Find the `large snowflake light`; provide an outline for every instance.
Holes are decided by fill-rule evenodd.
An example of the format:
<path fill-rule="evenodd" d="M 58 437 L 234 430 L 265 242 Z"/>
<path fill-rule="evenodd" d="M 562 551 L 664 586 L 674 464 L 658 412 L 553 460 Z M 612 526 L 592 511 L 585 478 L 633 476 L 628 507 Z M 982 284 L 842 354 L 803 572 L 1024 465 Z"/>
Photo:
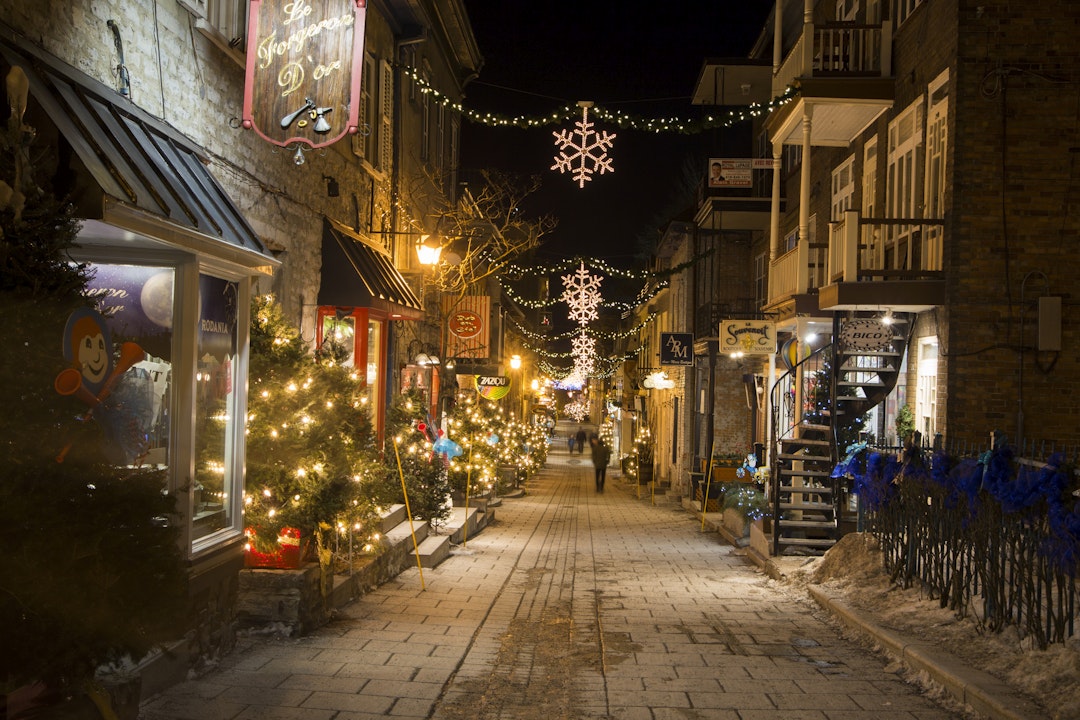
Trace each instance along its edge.
<path fill-rule="evenodd" d="M 568 317 L 581 325 L 598 318 L 597 308 L 602 301 L 599 290 L 603 277 L 590 275 L 583 261 L 574 274 L 561 276 L 565 288 L 561 298 L 569 307 Z"/>
<path fill-rule="evenodd" d="M 582 101 L 577 104 L 582 108 L 582 119 L 575 124 L 575 130 L 571 131 L 563 130 L 553 133 L 559 155 L 555 157 L 555 164 L 550 168 L 561 173 L 570 172 L 581 189 L 586 182 L 591 180 L 594 173 L 614 172 L 611 159 L 607 154 L 616 135 L 605 131 L 597 133 L 588 118 L 588 111 L 593 102 Z"/>

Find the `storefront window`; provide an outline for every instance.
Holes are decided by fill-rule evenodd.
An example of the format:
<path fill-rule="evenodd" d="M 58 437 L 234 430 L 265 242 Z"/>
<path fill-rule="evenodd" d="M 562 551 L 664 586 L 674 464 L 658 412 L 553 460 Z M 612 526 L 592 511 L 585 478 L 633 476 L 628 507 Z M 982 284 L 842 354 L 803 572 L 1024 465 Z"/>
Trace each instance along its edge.
<path fill-rule="evenodd" d="M 356 317 L 352 315 L 341 317 L 334 315 L 327 314 L 322 316 L 322 330 L 321 339 L 322 347 L 332 346 L 344 358 L 340 361 L 343 366 L 351 368 L 355 366 L 355 351 Z"/>
<path fill-rule="evenodd" d="M 95 407 L 94 418 L 103 427 L 105 440 L 104 455 L 118 465 L 167 467 L 171 461 L 169 452 L 173 338 L 173 295 L 174 273 L 173 268 L 110 264 L 92 264 L 88 293 L 97 299 L 96 309 L 103 319 L 102 338 L 112 356 L 109 374 L 116 378 L 102 378 L 101 404 Z"/>
<path fill-rule="evenodd" d="M 382 328 L 384 324 L 380 321 L 368 320 L 367 362 L 366 381 L 370 406 L 375 408 L 381 407 L 381 396 L 382 392 L 381 373 Z"/>
<path fill-rule="evenodd" d="M 231 528 L 235 522 L 233 488 L 237 486 L 237 445 L 239 441 L 237 407 L 238 388 L 237 371 L 239 283 L 203 274 L 199 279 L 200 312 L 197 333 L 198 348 L 194 405 L 195 411 L 195 440 L 196 460 L 193 496 L 192 540 L 197 541 L 219 530 Z"/>

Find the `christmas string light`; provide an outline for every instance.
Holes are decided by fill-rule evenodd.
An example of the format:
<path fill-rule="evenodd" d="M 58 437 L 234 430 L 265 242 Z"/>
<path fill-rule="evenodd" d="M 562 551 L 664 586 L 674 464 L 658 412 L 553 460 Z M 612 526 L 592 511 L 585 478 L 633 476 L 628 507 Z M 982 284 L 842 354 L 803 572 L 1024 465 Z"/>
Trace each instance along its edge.
<path fill-rule="evenodd" d="M 696 119 L 686 119 L 674 117 L 662 118 L 653 118 L 617 111 L 612 111 L 596 104 L 590 109 L 598 119 L 622 129 L 628 129 L 658 134 L 663 133 L 695 134 L 718 128 L 727 128 L 754 118 L 769 114 L 791 101 L 798 95 L 799 90 L 790 85 L 782 94 L 765 103 L 755 104 L 718 113 L 710 113 Z M 531 129 L 558 124 L 577 119 L 581 110 L 575 105 L 569 104 L 544 115 L 530 116 L 523 115 L 509 116 L 493 113 L 482 113 L 468 108 L 434 88 L 415 67 L 399 63 L 395 63 L 411 81 L 415 83 L 422 94 L 430 96 L 436 103 L 454 110 L 470 121 L 493 127 L 513 127 L 521 129 Z"/>

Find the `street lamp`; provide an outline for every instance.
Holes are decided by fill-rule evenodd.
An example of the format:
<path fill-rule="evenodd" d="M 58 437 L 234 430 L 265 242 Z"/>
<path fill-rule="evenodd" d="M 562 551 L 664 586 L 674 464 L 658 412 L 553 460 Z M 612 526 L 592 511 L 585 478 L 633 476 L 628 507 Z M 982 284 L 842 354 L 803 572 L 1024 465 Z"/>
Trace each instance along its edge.
<path fill-rule="evenodd" d="M 421 235 L 416 245 L 416 249 L 419 261 L 421 265 L 430 266 L 438 263 L 442 248 L 440 244 L 430 235 L 425 234 Z"/>

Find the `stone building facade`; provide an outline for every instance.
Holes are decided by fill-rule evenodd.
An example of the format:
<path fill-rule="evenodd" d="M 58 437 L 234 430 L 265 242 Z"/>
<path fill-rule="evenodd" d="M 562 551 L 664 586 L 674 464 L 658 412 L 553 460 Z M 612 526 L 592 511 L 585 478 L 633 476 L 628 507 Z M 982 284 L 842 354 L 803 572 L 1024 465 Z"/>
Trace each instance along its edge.
<path fill-rule="evenodd" d="M 452 178 L 456 165 L 458 121 L 448 107 L 435 108 L 419 83 L 437 88 L 446 98 L 458 101 L 482 62 L 461 0 L 345 2 L 343 12 L 364 12 L 365 29 L 359 133 L 322 149 L 300 153 L 268 143 L 243 126 L 248 3 L 241 0 L 194 0 L 167 4 L 137 0 L 54 3 L 15 0 L 7 4 L 0 30 L 0 71 L 22 68 L 30 79 L 24 122 L 36 130 L 39 151 L 50 160 L 54 190 L 73 199 L 83 220 L 78 258 L 91 263 L 106 290 L 143 291 L 143 305 L 130 304 L 158 325 L 150 344 L 164 382 L 154 390 L 169 415 L 158 414 L 153 461 L 168 469 L 169 489 L 178 492 L 190 569 L 188 630 L 168 651 L 144 666 L 144 692 L 151 692 L 229 650 L 234 642 L 238 572 L 242 566 L 243 423 L 227 421 L 221 476 L 211 488 L 194 470 L 208 396 L 227 405 L 226 419 L 245 417 L 248 311 L 253 294 L 272 293 L 313 348 L 327 331 L 325 316 L 356 319 L 356 360 L 366 359 L 373 396 L 379 398 L 378 422 L 395 382 L 399 355 L 404 355 L 401 326 L 423 317 L 423 305 L 408 278 L 418 270 L 413 245 L 432 217 L 425 197 L 404 190 L 416 176 Z M 335 242 L 348 257 L 372 260 L 375 271 L 353 264 L 342 286 L 328 289 L 328 270 L 340 270 L 345 261 L 326 257 Z M 372 280 L 392 283 L 393 293 L 357 291 Z M 147 304 L 148 277 L 156 279 L 160 306 Z M 453 182 L 447 179 L 437 190 L 453 196 Z"/>

